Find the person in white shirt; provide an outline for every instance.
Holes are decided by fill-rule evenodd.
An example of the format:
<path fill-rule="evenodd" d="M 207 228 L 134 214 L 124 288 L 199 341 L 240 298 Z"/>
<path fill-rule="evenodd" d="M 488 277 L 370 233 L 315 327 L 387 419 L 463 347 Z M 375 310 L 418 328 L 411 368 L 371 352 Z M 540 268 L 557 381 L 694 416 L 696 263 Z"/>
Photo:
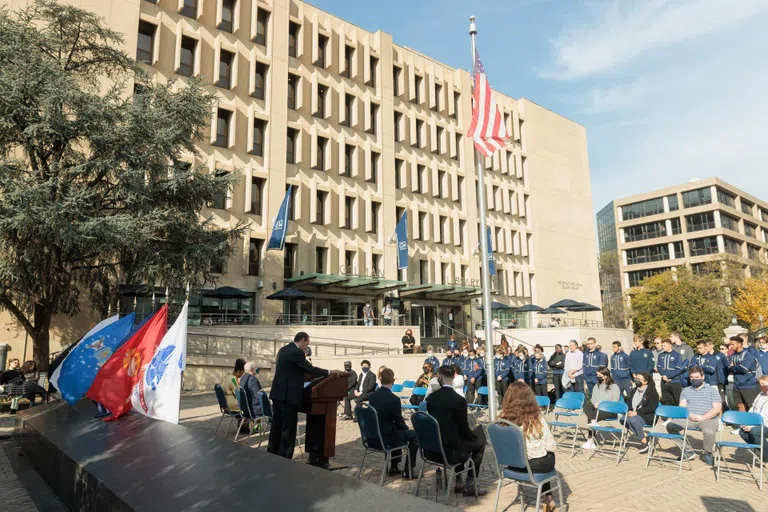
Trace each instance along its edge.
<path fill-rule="evenodd" d="M 766 436 L 768 436 L 768 375 L 763 375 L 758 381 L 760 392 L 753 402 L 752 406 L 749 411 L 759 413 L 763 418 L 763 436 L 761 440 L 760 435 L 760 429 L 757 427 L 743 427 L 738 431 L 739 435 L 745 442 L 758 445 L 762 443 L 766 443 Z M 763 449 L 763 463 L 768 463 L 768 444 L 764 444 Z"/>
<path fill-rule="evenodd" d="M 576 340 L 569 341 L 569 350 L 566 354 L 565 359 L 563 385 L 566 390 L 571 391 L 583 392 L 583 387 L 584 380 L 582 366 L 583 368 L 583 355 Z"/>
<path fill-rule="evenodd" d="M 501 325 L 498 319 L 498 317 L 494 317 L 492 321 L 492 326 L 494 330 L 499 329 Z"/>
<path fill-rule="evenodd" d="M 392 325 L 393 311 L 390 303 L 387 303 L 382 311 L 382 315 L 384 320 L 384 326 L 388 326 Z"/>
<path fill-rule="evenodd" d="M 454 391 L 461 396 L 465 398 L 464 384 L 465 386 L 465 380 L 460 368 L 459 365 L 454 364 L 450 366 L 455 370 L 455 375 L 452 384 Z M 435 377 L 431 379 L 427 388 L 427 392 L 426 396 L 428 396 L 433 392 L 438 390 L 441 388 L 441 384 L 439 383 L 437 373 L 435 373 Z"/>

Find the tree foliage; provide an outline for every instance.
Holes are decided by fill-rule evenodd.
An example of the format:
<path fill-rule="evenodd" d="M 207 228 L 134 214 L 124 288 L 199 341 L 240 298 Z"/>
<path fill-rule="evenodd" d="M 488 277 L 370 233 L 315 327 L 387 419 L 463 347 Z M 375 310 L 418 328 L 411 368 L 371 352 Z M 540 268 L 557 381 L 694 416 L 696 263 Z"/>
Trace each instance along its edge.
<path fill-rule="evenodd" d="M 194 141 L 208 124 L 212 100 L 201 83 L 191 80 L 187 86 L 152 84 L 133 60 L 119 49 L 122 36 L 106 27 L 102 20 L 87 11 L 48 0 L 38 0 L 31 6 L 13 13 L 0 10 L 0 214 L 0 308 L 7 310 L 22 324 L 34 342 L 34 356 L 39 365 L 47 366 L 50 322 L 54 314 L 75 315 L 85 298 L 103 315 L 118 293 L 117 284 L 155 284 L 181 290 L 189 283 L 193 288 L 211 281 L 210 264 L 230 256 L 234 240 L 242 235 L 242 226 L 223 230 L 200 216 L 200 209 L 222 195 L 237 181 L 237 175 L 212 175 L 204 168 L 184 166 L 183 161 L 196 153 Z M 135 83 L 137 94 L 130 94 Z"/>
<path fill-rule="evenodd" d="M 764 321 L 768 322 L 768 282 L 763 279 L 758 279 L 752 278 L 745 281 L 742 286 L 737 292 L 733 300 L 733 309 L 734 313 L 741 322 L 749 327 L 752 332 L 761 328 L 760 316 L 763 316 Z"/>
<path fill-rule="evenodd" d="M 717 276 L 694 274 L 684 267 L 678 267 L 676 272 L 669 271 L 644 279 L 639 287 L 632 293 L 630 315 L 635 332 L 648 338 L 658 335 L 666 336 L 673 330 L 680 331 L 684 340 L 690 344 L 700 339 L 718 340 L 722 338 L 724 329 L 728 326 L 731 312 L 724 295 L 721 282 Z"/>

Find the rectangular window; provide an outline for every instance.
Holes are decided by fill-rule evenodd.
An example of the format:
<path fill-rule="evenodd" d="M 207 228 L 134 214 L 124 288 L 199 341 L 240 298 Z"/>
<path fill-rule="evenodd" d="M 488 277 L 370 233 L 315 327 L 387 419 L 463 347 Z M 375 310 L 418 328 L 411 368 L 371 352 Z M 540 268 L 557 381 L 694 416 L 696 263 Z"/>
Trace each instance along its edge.
<path fill-rule="evenodd" d="M 666 260 L 670 259 L 669 248 L 668 244 L 662 244 L 658 245 L 650 246 L 627 250 L 627 262 L 629 265 L 646 263 Z"/>
<path fill-rule="evenodd" d="M 345 223 L 344 227 L 347 229 L 353 229 L 354 214 L 355 198 L 347 196 L 345 199 Z"/>
<path fill-rule="evenodd" d="M 738 219 L 729 215 L 727 215 L 721 212 L 720 214 L 721 222 L 722 227 L 732 231 L 739 232 L 738 225 Z"/>
<path fill-rule="evenodd" d="M 368 84 L 375 88 L 377 79 L 377 70 L 379 59 L 375 57 L 371 56 L 369 66 L 370 64 L 370 78 Z"/>
<path fill-rule="evenodd" d="M 444 131 L 445 130 L 441 127 L 437 127 L 436 132 L 436 153 L 439 155 L 443 153 L 442 142 Z"/>
<path fill-rule="evenodd" d="M 316 62 L 316 65 L 322 68 L 326 68 L 326 54 L 328 39 L 325 35 L 318 35 L 318 58 Z"/>
<path fill-rule="evenodd" d="M 325 171 L 327 167 L 326 166 L 326 152 L 328 145 L 328 139 L 324 137 L 317 136 L 317 146 L 316 150 L 317 154 L 317 162 L 316 169 Z"/>
<path fill-rule="evenodd" d="M 328 272 L 326 268 L 326 263 L 328 260 L 328 247 L 319 247 L 315 249 L 315 271 L 319 274 L 324 274 Z"/>
<path fill-rule="evenodd" d="M 294 110 L 296 109 L 297 90 L 298 90 L 299 77 L 295 75 L 289 74 L 288 77 L 288 83 L 287 100 L 288 108 Z"/>
<path fill-rule="evenodd" d="M 232 67 L 234 58 L 234 54 L 225 50 L 220 50 L 219 71 L 219 78 L 216 84 L 217 86 L 226 89 L 231 89 Z"/>
<path fill-rule="evenodd" d="M 377 120 L 379 108 L 378 104 L 371 103 L 370 116 L 370 127 L 367 131 L 372 134 L 376 135 L 377 131 Z"/>
<path fill-rule="evenodd" d="M 352 124 L 354 111 L 354 103 L 355 97 L 350 94 L 345 94 L 345 118 L 342 124 L 343 124 L 349 127 Z"/>
<path fill-rule="evenodd" d="M 429 284 L 429 264 L 428 260 L 420 260 L 419 264 L 420 278 L 420 284 Z"/>
<path fill-rule="evenodd" d="M 142 20 L 139 22 L 136 59 L 137 61 L 152 65 L 153 61 L 154 39 L 157 26 Z"/>
<path fill-rule="evenodd" d="M 352 176 L 353 168 L 353 163 L 355 150 L 355 146 L 347 144 L 345 144 L 345 160 L 344 175 L 348 176 Z"/>
<path fill-rule="evenodd" d="M 264 144 L 267 121 L 263 120 L 264 119 L 254 118 L 253 137 L 253 143 L 252 154 L 256 156 L 264 156 Z"/>
<path fill-rule="evenodd" d="M 741 256 L 741 243 L 733 239 L 724 236 L 724 244 L 725 252 L 731 254 Z"/>
<path fill-rule="evenodd" d="M 466 225 L 466 221 L 460 218 L 459 223 L 459 246 L 464 246 L 465 236 Z"/>
<path fill-rule="evenodd" d="M 759 261 L 759 247 L 751 245 L 752 244 L 747 244 L 748 254 L 748 258 L 752 260 Z"/>
<path fill-rule="evenodd" d="M 455 133 L 455 146 L 456 150 L 453 159 L 457 161 L 460 160 L 461 150 L 461 135 L 457 133 L 456 135 Z"/>
<path fill-rule="evenodd" d="M 399 66 L 393 66 L 393 95 L 396 97 L 400 96 L 400 88 L 399 83 L 402 70 Z"/>
<path fill-rule="evenodd" d="M 212 261 L 211 264 L 210 269 L 211 273 L 218 274 L 223 274 L 225 271 L 225 262 L 221 260 L 216 260 L 218 261 Z"/>
<path fill-rule="evenodd" d="M 438 196 L 441 198 L 445 198 L 445 186 L 446 172 L 444 171 L 438 171 Z"/>
<path fill-rule="evenodd" d="M 724 190 L 720 188 L 717 188 L 717 198 L 719 202 L 728 206 L 735 208 L 735 196 Z"/>
<path fill-rule="evenodd" d="M 718 253 L 717 237 L 713 236 L 704 238 L 689 240 L 689 252 L 691 257 Z"/>
<path fill-rule="evenodd" d="M 380 254 L 373 254 L 372 257 L 372 269 L 374 274 L 377 276 L 382 269 L 382 262 L 383 256 Z"/>
<path fill-rule="evenodd" d="M 299 34 L 300 27 L 301 26 L 293 22 L 289 22 L 289 32 L 288 49 L 289 57 L 297 58 L 297 50 Z"/>
<path fill-rule="evenodd" d="M 263 100 L 265 99 L 265 92 L 267 80 L 267 75 L 269 66 L 260 62 L 255 63 L 254 89 L 252 96 L 255 98 Z M 294 97 L 294 105 L 295 103 L 295 95 Z M 289 76 L 289 82 L 290 80 L 290 74 Z"/>
<path fill-rule="evenodd" d="M 425 192 L 424 183 L 423 184 L 424 179 L 423 179 L 426 168 L 422 165 L 417 165 L 417 191 L 422 194 L 426 193 Z"/>
<path fill-rule="evenodd" d="M 768 210 L 762 209 L 760 209 L 761 218 L 763 222 L 768 222 Z"/>
<path fill-rule="evenodd" d="M 449 272 L 450 264 L 448 263 L 443 262 L 442 264 L 441 262 L 441 276 L 442 284 L 449 284 Z"/>
<path fill-rule="evenodd" d="M 753 210 L 754 204 L 742 198 L 741 201 L 741 211 L 746 214 L 752 216 L 753 214 Z"/>
<path fill-rule="evenodd" d="M 290 164 L 295 164 L 296 162 L 297 143 L 298 131 L 297 129 L 289 128 L 287 129 L 286 148 L 286 162 Z"/>
<path fill-rule="evenodd" d="M 420 120 L 416 120 L 416 146 L 414 147 L 421 148 L 422 146 L 423 139 L 422 137 L 422 133 L 424 125 L 424 121 Z"/>
<path fill-rule="evenodd" d="M 463 206 L 464 196 L 464 191 L 463 193 L 464 185 L 464 178 L 462 177 L 458 177 L 457 182 L 457 194 L 458 202 L 460 206 Z"/>
<path fill-rule="evenodd" d="M 317 90 L 317 110 L 314 114 L 314 116 L 324 119 L 326 112 L 326 104 L 327 90 L 326 86 L 322 85 L 318 85 Z"/>
<path fill-rule="evenodd" d="M 256 34 L 253 40 L 253 42 L 259 45 L 266 46 L 267 35 L 270 13 L 263 9 L 257 9 L 257 15 Z"/>
<path fill-rule="evenodd" d="M 656 269 L 642 270 L 638 271 L 628 272 L 630 287 L 635 287 L 641 285 L 642 281 L 647 278 L 671 270 L 668 268 L 658 268 Z"/>
<path fill-rule="evenodd" d="M 744 225 L 744 231 L 746 236 L 753 238 L 757 238 L 756 230 L 757 226 L 745 222 Z"/>
<path fill-rule="evenodd" d="M 380 153 L 371 150 L 371 176 L 370 181 L 375 184 L 377 181 L 378 172 L 380 159 Z"/>
<path fill-rule="evenodd" d="M 451 117 L 455 119 L 457 119 L 458 114 L 460 107 L 460 93 L 454 92 L 454 111 Z"/>
<path fill-rule="evenodd" d="M 671 221 L 672 235 L 676 235 L 681 233 L 681 222 L 679 217 L 678 217 L 671 219 Z"/>
<path fill-rule="evenodd" d="M 677 194 L 675 194 L 667 196 L 668 201 L 669 209 L 670 212 L 679 210 L 679 207 L 678 198 Z"/>
<path fill-rule="evenodd" d="M 195 56 L 197 45 L 197 40 L 183 35 L 181 39 L 180 58 L 180 64 L 177 73 L 184 76 L 191 77 L 194 75 L 195 61 Z"/>
<path fill-rule="evenodd" d="M 286 192 L 290 188 L 291 191 L 289 201 L 288 215 L 287 216 L 289 220 L 295 220 L 296 202 L 297 192 L 299 187 L 295 185 L 294 186 L 286 185 Z"/>
<path fill-rule="evenodd" d="M 325 205 L 328 193 L 324 191 L 317 191 L 316 200 L 316 217 L 314 221 L 316 224 L 325 225 Z"/>
<path fill-rule="evenodd" d="M 253 176 L 251 184 L 251 214 L 256 215 L 263 215 L 262 209 L 263 201 L 263 193 L 266 179 L 255 177 Z"/>
<path fill-rule="evenodd" d="M 684 258 L 684 252 L 683 243 L 682 241 L 678 241 L 673 244 L 675 258 L 678 259 Z"/>
<path fill-rule="evenodd" d="M 248 275 L 253 276 L 259 276 L 260 274 L 261 253 L 264 241 L 261 239 L 255 239 L 251 238 L 249 244 L 248 267 Z"/>
<path fill-rule="evenodd" d="M 219 29 L 226 32 L 232 33 L 233 31 L 234 18 L 235 0 L 222 0 L 222 17 L 221 22 L 218 26 Z"/>
<path fill-rule="evenodd" d="M 649 200 L 622 206 L 622 216 L 624 221 L 657 214 L 665 212 L 664 211 L 662 198 L 657 198 Z"/>
<path fill-rule="evenodd" d="M 414 103 L 418 105 L 422 104 L 421 103 L 421 87 L 423 79 L 420 76 L 416 75 L 415 78 L 414 86 L 415 90 L 415 96 Z"/>
<path fill-rule="evenodd" d="M 315 269 L 316 273 L 327 273 L 327 270 L 326 266 L 328 249 L 324 247 L 316 247 L 316 258 Z"/>
<path fill-rule="evenodd" d="M 449 242 L 449 226 L 448 217 L 444 216 L 440 216 L 440 228 L 441 242 L 445 244 Z"/>
<path fill-rule="evenodd" d="M 401 112 L 395 111 L 394 116 L 394 126 L 395 142 L 400 142 L 402 139 L 401 122 L 402 124 L 403 115 Z"/>
<path fill-rule="evenodd" d="M 230 146 L 230 125 L 233 113 L 230 111 L 225 109 L 219 108 L 217 112 L 216 139 L 215 140 L 214 145 L 226 148 Z"/>
<path fill-rule="evenodd" d="M 371 202 L 371 233 L 376 234 L 378 231 L 379 215 L 381 208 L 381 203 L 373 201 L 375 202 Z"/>
<path fill-rule="evenodd" d="M 345 269 L 346 273 L 354 273 L 354 265 L 356 252 L 348 249 L 345 253 Z"/>
<path fill-rule="evenodd" d="M 685 208 L 689 208 L 712 203 L 711 188 L 707 187 L 705 188 L 683 192 L 682 195 L 683 204 Z"/>
<path fill-rule="evenodd" d="M 625 237 L 626 242 L 631 242 L 667 236 L 666 225 L 664 221 L 650 223 L 631 226 L 624 229 Z"/>
<path fill-rule="evenodd" d="M 295 266 L 297 249 L 297 244 L 291 243 L 285 243 L 284 248 L 284 278 L 293 278 Z"/>
<path fill-rule="evenodd" d="M 715 224 L 713 212 L 705 212 L 703 213 L 686 216 L 687 231 L 692 232 L 710 229 L 715 229 Z"/>
<path fill-rule="evenodd" d="M 424 241 L 428 239 L 427 226 L 427 213 L 423 212 L 419 212 L 418 216 L 419 220 L 419 240 Z"/>
<path fill-rule="evenodd" d="M 403 188 L 403 182 L 404 164 L 405 164 L 404 160 L 396 159 L 395 164 L 395 188 L 399 190 L 399 189 Z"/>
<path fill-rule="evenodd" d="M 435 103 L 434 110 L 437 112 L 441 111 L 440 110 L 440 99 L 442 87 L 440 84 L 435 83 L 434 87 Z"/>
<path fill-rule="evenodd" d="M 211 203 L 211 207 L 215 209 L 226 209 L 227 203 L 228 191 L 219 191 Z M 227 173 L 223 171 L 217 171 L 216 174 L 217 177 L 225 176 Z"/>
<path fill-rule="evenodd" d="M 197 17 L 197 8 L 198 0 L 183 0 L 183 5 L 180 14 L 187 17 L 194 19 Z"/>
<path fill-rule="evenodd" d="M 345 48 L 345 69 L 342 75 L 347 77 L 351 77 L 355 52 L 355 48 L 347 45 Z"/>

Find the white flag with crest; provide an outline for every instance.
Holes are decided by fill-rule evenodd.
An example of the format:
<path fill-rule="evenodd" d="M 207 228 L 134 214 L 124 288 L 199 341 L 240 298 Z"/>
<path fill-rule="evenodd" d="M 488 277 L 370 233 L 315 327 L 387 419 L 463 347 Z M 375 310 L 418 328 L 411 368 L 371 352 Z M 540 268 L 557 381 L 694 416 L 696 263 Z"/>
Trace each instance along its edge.
<path fill-rule="evenodd" d="M 186 364 L 187 327 L 188 302 L 185 303 L 179 315 L 158 346 L 151 361 L 141 369 L 142 375 L 133 390 L 131 398 L 134 410 L 149 417 L 178 424 L 179 416 L 182 375 Z"/>

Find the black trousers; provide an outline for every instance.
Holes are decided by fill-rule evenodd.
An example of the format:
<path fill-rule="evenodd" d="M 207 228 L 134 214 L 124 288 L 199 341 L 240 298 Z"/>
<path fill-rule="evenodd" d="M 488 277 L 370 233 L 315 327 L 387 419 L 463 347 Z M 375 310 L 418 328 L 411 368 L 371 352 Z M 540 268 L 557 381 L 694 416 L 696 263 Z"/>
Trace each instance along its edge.
<path fill-rule="evenodd" d="M 466 397 L 467 403 L 474 403 L 477 391 L 482 385 L 481 379 L 476 379 L 474 384 L 468 379 L 466 379 L 467 384 L 467 388 Z M 482 404 L 482 399 L 477 401 Z"/>
<path fill-rule="evenodd" d="M 547 452 L 547 454 L 543 457 L 528 460 L 532 473 L 548 473 L 555 470 L 555 453 L 551 452 Z M 509 469 L 519 472 L 527 472 L 527 468 L 522 468 L 510 467 Z M 546 492 L 550 490 L 550 483 L 545 483 L 542 487 L 542 492 Z"/>
<path fill-rule="evenodd" d="M 410 466 L 411 470 L 415 467 L 418 448 L 419 447 L 416 434 L 414 430 L 401 430 L 396 432 L 396 434 L 399 439 L 398 445 L 405 443 L 407 443 L 409 452 L 410 462 Z M 391 460 L 391 464 L 393 468 L 399 464 L 401 457 L 399 454 L 393 456 Z"/>
<path fill-rule="evenodd" d="M 306 417 L 305 442 L 305 450 L 310 456 L 310 462 L 317 461 L 327 462 L 328 458 L 324 452 L 326 426 L 324 414 L 308 414 Z"/>
<path fill-rule="evenodd" d="M 355 408 L 363 402 L 368 400 L 368 393 L 362 393 L 357 397 L 354 396 L 354 390 L 347 395 L 344 400 L 344 414 L 351 417 L 353 415 L 352 410 L 351 401 L 355 401 Z"/>
<path fill-rule="evenodd" d="M 554 388 L 556 400 L 562 396 L 564 392 L 563 383 L 562 385 L 563 374 L 553 374 L 553 378 Z"/>
<path fill-rule="evenodd" d="M 597 409 L 591 402 L 586 402 L 583 407 L 583 410 L 589 422 L 596 420 L 613 419 L 617 417 L 616 414 L 611 413 L 607 413 L 603 411 L 597 411 Z M 594 432 L 590 431 L 588 433 L 588 437 L 592 437 Z"/>
<path fill-rule="evenodd" d="M 479 475 L 480 470 L 484 454 L 485 447 L 487 443 L 486 437 L 482 426 L 478 425 L 473 431 L 476 437 L 476 439 L 472 441 L 462 441 L 462 452 L 464 460 L 470 455 L 472 459 L 475 467 L 475 472 L 476 476 Z M 465 465 L 461 464 L 456 467 L 457 471 L 463 471 Z"/>
<path fill-rule="evenodd" d="M 295 446 L 298 418 L 299 407 L 291 404 L 273 401 L 273 421 L 270 433 L 267 451 L 270 453 L 287 458 L 292 459 Z"/>
<path fill-rule="evenodd" d="M 666 382 L 662 381 L 661 386 L 662 395 L 661 396 L 661 403 L 664 405 L 672 405 L 676 406 L 679 405 L 680 398 L 682 390 L 682 384 L 675 382 Z"/>
<path fill-rule="evenodd" d="M 500 398 L 499 403 L 503 402 L 504 395 L 509 384 L 507 380 L 500 380 L 502 381 L 497 380 L 496 383 L 496 390 L 499 395 Z"/>
<path fill-rule="evenodd" d="M 542 383 L 536 384 L 534 386 L 534 394 L 538 396 L 548 396 L 547 391 L 547 386 L 546 382 Z"/>

